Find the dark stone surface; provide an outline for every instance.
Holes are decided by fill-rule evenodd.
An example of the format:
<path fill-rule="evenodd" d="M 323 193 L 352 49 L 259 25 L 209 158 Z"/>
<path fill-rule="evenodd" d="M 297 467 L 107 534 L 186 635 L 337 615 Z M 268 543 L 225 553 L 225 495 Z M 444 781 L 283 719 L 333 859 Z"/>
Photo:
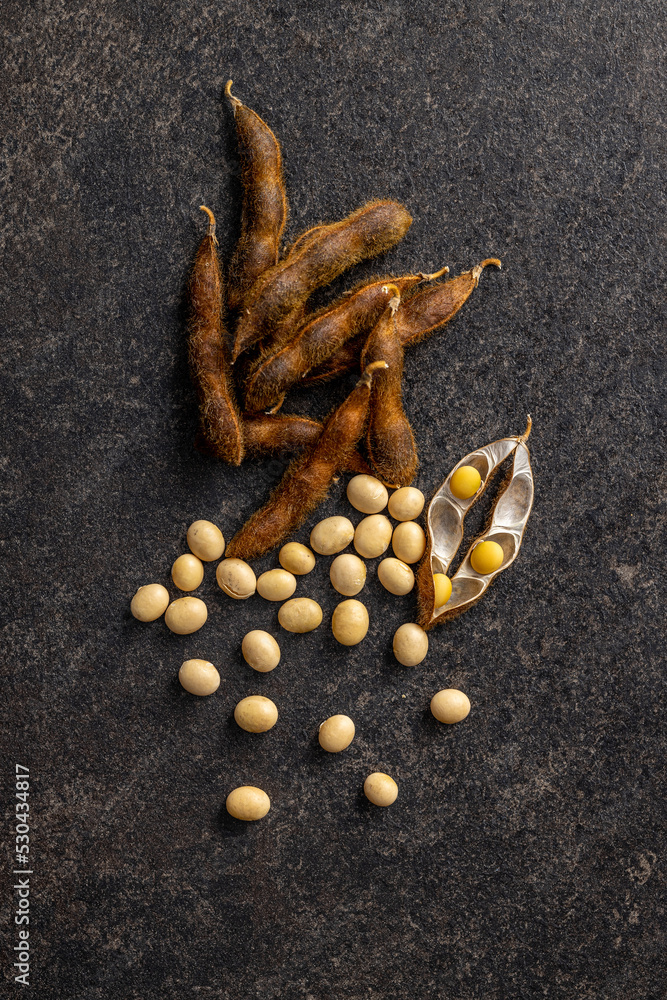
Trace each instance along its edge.
<path fill-rule="evenodd" d="M 5 798 L 10 810 L 14 761 L 31 766 L 33 995 L 43 998 L 383 998 L 656 998 L 664 995 L 664 747 L 661 617 L 660 394 L 659 338 L 664 329 L 664 195 L 657 178 L 664 148 L 661 4 L 394 3 L 172 3 L 3 3 L 3 56 L 2 394 L 7 442 L 3 466 Z M 434 631 L 424 667 L 401 670 L 388 652 L 394 627 L 414 614 L 412 598 L 390 599 L 372 578 L 365 592 L 373 624 L 364 645 L 345 651 L 328 634 L 333 605 L 325 558 L 298 590 L 322 600 L 326 624 L 308 637 L 280 636 L 284 660 L 273 674 L 255 677 L 240 660 L 239 641 L 249 626 L 277 630 L 276 609 L 259 599 L 231 605 L 206 575 L 210 623 L 195 637 L 175 638 L 160 622 L 143 627 L 129 616 L 128 601 L 138 584 L 167 579 L 191 519 L 210 516 L 230 537 L 279 476 L 264 462 L 226 469 L 194 453 L 195 401 L 186 370 L 181 289 L 202 227 L 201 202 L 215 209 L 225 256 L 238 232 L 239 188 L 233 127 L 221 96 L 226 77 L 282 139 L 291 207 L 290 233 L 382 195 L 405 200 L 416 220 L 405 241 L 380 264 L 358 270 L 467 268 L 490 254 L 503 258 L 447 330 L 411 352 L 406 363 L 405 396 L 423 461 L 417 485 L 430 494 L 462 454 L 522 428 L 530 411 L 537 498 L 520 558 L 468 615 Z M 281 722 L 266 738 L 243 735 L 230 718 L 236 699 L 255 690 L 276 698 Z M 250 827 L 228 820 L 222 806 L 228 790 L 245 781 L 263 785 L 274 800 L 268 819 Z M 186 654 L 218 662 L 224 681 L 215 697 L 197 702 L 179 689 L 175 673 Z M 360 736 L 344 756 L 324 756 L 315 743 L 316 724 L 336 710 L 354 715 Z M 433 691 L 460 685 L 474 704 L 466 723 L 444 730 L 426 711 Z M 359 796 L 366 773 L 388 769 L 401 786 L 396 806 L 379 812 Z M 324 414 L 347 390 L 336 382 L 315 397 L 302 393 L 293 408 Z M 8 977 L 14 901 L 8 885 L 0 901 Z M 342 481 L 299 537 L 321 516 L 347 510 Z"/>

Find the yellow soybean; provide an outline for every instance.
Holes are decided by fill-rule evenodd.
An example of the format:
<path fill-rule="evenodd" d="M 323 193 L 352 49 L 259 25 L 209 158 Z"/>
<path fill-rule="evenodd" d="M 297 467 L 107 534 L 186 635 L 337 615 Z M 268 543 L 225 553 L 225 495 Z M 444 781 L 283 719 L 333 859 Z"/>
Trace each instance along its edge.
<path fill-rule="evenodd" d="M 318 735 L 319 743 L 326 752 L 336 753 L 341 752 L 349 746 L 355 736 L 355 725 L 350 717 L 340 714 L 329 718 L 321 724 Z"/>
<path fill-rule="evenodd" d="M 437 573 L 433 576 L 435 595 L 435 609 L 439 608 L 445 605 L 451 596 L 452 590 L 452 586 L 451 579 L 445 574 Z"/>
<path fill-rule="evenodd" d="M 332 617 L 332 629 L 334 636 L 339 643 L 348 646 L 356 645 L 363 640 L 367 633 L 369 625 L 369 618 L 367 608 L 360 602 L 352 599 L 344 601 L 337 605 Z"/>
<path fill-rule="evenodd" d="M 494 572 L 499 569 L 502 564 L 504 557 L 503 549 L 498 543 L 488 540 L 479 543 L 473 550 L 470 556 L 470 562 L 474 571 L 481 575 L 487 575 Z"/>
<path fill-rule="evenodd" d="M 234 712 L 234 718 L 238 725 L 247 732 L 256 733 L 266 732 L 274 726 L 278 718 L 278 711 L 274 702 L 264 696 L 254 695 L 242 699 L 237 705 Z"/>
<path fill-rule="evenodd" d="M 317 602 L 308 598 L 294 598 L 285 602 L 281 607 L 278 614 L 278 619 L 281 626 L 288 631 L 295 633 L 305 633 L 313 630 L 320 625 L 323 617 L 321 608 Z"/>
<path fill-rule="evenodd" d="M 346 596 L 354 596 L 362 590 L 366 581 L 367 572 L 365 563 L 357 556 L 351 553 L 343 553 L 335 558 L 330 567 L 330 581 L 335 590 Z"/>
<path fill-rule="evenodd" d="M 321 521 L 313 529 L 310 536 L 310 543 L 315 552 L 324 555 L 330 555 L 341 551 L 353 540 L 355 529 L 349 519 L 342 516 L 332 516 Z"/>
<path fill-rule="evenodd" d="M 415 666 L 424 660 L 428 652 L 429 642 L 427 634 L 419 625 L 412 623 L 406 623 L 399 627 L 394 636 L 393 643 L 393 651 L 396 658 L 403 666 Z"/>
<path fill-rule="evenodd" d="M 166 588 L 159 584 L 149 584 L 139 588 L 131 600 L 130 611 L 137 620 L 144 622 L 154 621 L 164 613 L 169 603 L 169 594 Z"/>
<path fill-rule="evenodd" d="M 430 704 L 431 712 L 438 721 L 447 724 L 454 724 L 466 719 L 471 709 L 470 701 L 462 691 L 455 689 L 443 689 L 434 695 Z"/>
<path fill-rule="evenodd" d="M 397 490 L 390 496 L 388 504 L 389 515 L 397 520 L 402 521 L 412 520 L 418 517 L 421 513 L 423 509 L 425 501 L 424 494 L 416 488 L 412 487 L 402 487 Z"/>
<path fill-rule="evenodd" d="M 474 495 L 478 490 L 481 484 L 481 477 L 479 471 L 472 466 L 461 466 L 452 475 L 449 486 L 450 490 L 454 496 L 460 499 L 468 499 Z"/>
<path fill-rule="evenodd" d="M 191 591 L 197 589 L 202 582 L 204 574 L 204 570 L 202 562 L 194 555 L 187 553 L 177 558 L 173 564 L 171 573 L 173 582 L 178 589 L 185 591 Z"/>
<path fill-rule="evenodd" d="M 216 525 L 206 520 L 197 520 L 190 525 L 187 532 L 187 542 L 193 554 L 205 562 L 216 560 L 222 556 L 225 548 L 225 541 L 222 533 Z"/>
<path fill-rule="evenodd" d="M 235 558 L 228 558 L 221 561 L 216 570 L 216 577 L 219 587 L 229 596 L 238 600 L 243 600 L 248 598 L 256 592 L 256 576 L 251 567 L 245 561 Z"/>
<path fill-rule="evenodd" d="M 172 632 L 183 635 L 190 634 L 200 629 L 207 620 L 207 609 L 205 603 L 198 598 L 190 597 L 175 599 L 168 607 L 165 613 L 165 623 Z"/>
<path fill-rule="evenodd" d="M 375 558 L 383 554 L 388 547 L 391 540 L 392 526 L 388 518 L 380 513 L 364 517 L 359 523 L 354 533 L 354 547 L 363 558 Z"/>
<path fill-rule="evenodd" d="M 386 558 L 379 563 L 377 571 L 378 578 L 385 589 L 396 595 L 405 595 L 413 589 L 415 580 L 413 571 L 407 564 L 398 559 L 392 558 Z"/>
<path fill-rule="evenodd" d="M 367 777 L 364 783 L 364 793 L 370 802 L 378 806 L 385 807 L 391 805 L 396 799 L 398 795 L 398 787 L 395 781 L 388 774 L 381 772 L 374 772 Z"/>
<path fill-rule="evenodd" d="M 272 569 L 260 575 L 257 581 L 257 592 L 265 599 L 271 601 L 283 601 L 292 596 L 296 588 L 296 579 L 293 574 L 283 569 Z"/>
<path fill-rule="evenodd" d="M 261 819 L 268 813 L 271 803 L 268 795 L 261 789 L 255 786 L 241 786 L 234 789 L 226 798 L 226 809 L 231 816 L 241 821 L 255 821 Z"/>
<path fill-rule="evenodd" d="M 282 567 L 289 572 L 296 575 L 304 575 L 312 571 L 316 562 L 313 552 L 303 544 L 295 542 L 288 542 L 280 549 L 279 556 L 279 561 Z"/>
<path fill-rule="evenodd" d="M 352 506 L 363 513 L 370 514 L 378 513 L 386 507 L 388 499 L 388 492 L 384 485 L 376 478 L 370 475 L 361 474 L 353 477 L 347 485 L 347 497 Z"/>
<path fill-rule="evenodd" d="M 426 536 L 420 525 L 413 521 L 404 521 L 396 526 L 393 533 L 392 546 L 394 553 L 399 560 L 409 564 L 418 562 L 423 555 L 426 545 Z"/>
<path fill-rule="evenodd" d="M 273 636 L 262 630 L 252 630 L 245 635 L 242 641 L 242 654 L 246 662 L 255 670 L 259 672 L 270 672 L 278 665 L 281 655 L 279 645 Z"/>
<path fill-rule="evenodd" d="M 211 662 L 201 659 L 191 659 L 183 662 L 179 671 L 179 680 L 184 689 L 193 695 L 202 696 L 207 696 L 215 692 L 220 684 L 220 676 L 218 670 Z"/>

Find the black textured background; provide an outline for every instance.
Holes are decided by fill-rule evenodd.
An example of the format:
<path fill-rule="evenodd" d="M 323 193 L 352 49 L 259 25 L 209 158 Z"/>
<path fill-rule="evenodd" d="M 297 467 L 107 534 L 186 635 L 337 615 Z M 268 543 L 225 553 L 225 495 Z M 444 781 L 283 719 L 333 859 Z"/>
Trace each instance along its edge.
<path fill-rule="evenodd" d="M 480 2 L 170 3 L 3 2 L 2 172 L 3 470 L 3 675 L 5 830 L 10 844 L 14 761 L 31 766 L 33 995 L 42 998 L 304 998 L 581 998 L 637 1000 L 664 996 L 664 743 L 660 662 L 660 411 L 664 233 L 661 4 Z M 522 431 L 530 411 L 536 500 L 521 556 L 474 610 L 432 633 L 429 657 L 419 669 L 400 669 L 388 651 L 394 628 L 414 614 L 412 597 L 391 599 L 372 578 L 365 592 L 373 623 L 365 643 L 348 651 L 334 643 L 327 623 L 335 602 L 324 557 L 297 590 L 322 600 L 326 623 L 309 637 L 280 635 L 284 660 L 274 674 L 255 676 L 239 657 L 240 638 L 249 627 L 277 628 L 276 608 L 259 599 L 232 605 L 206 575 L 210 620 L 202 632 L 183 639 L 129 617 L 129 599 L 138 585 L 167 577 L 191 519 L 210 517 L 230 536 L 278 480 L 279 466 L 256 462 L 225 469 L 192 451 L 195 411 L 184 346 L 182 286 L 203 226 L 202 201 L 217 211 L 222 254 L 228 255 L 238 231 L 240 189 L 233 125 L 221 91 L 229 75 L 239 96 L 266 118 L 282 140 L 291 209 L 290 234 L 382 195 L 404 200 L 415 217 L 409 235 L 383 262 L 358 271 L 466 269 L 488 255 L 502 258 L 448 329 L 408 354 L 404 393 L 423 461 L 417 484 L 429 495 L 461 456 L 483 443 Z M 256 739 L 238 731 L 230 715 L 237 698 L 254 691 L 274 697 L 282 714 L 274 732 Z M 223 800 L 232 786 L 249 782 L 265 786 L 274 804 L 266 820 L 250 827 L 226 819 Z M 175 675 L 184 656 L 202 655 L 219 664 L 224 681 L 214 698 L 195 700 L 179 689 Z M 326 757 L 315 744 L 319 720 L 349 710 L 360 734 L 348 754 Z M 466 723 L 439 727 L 426 711 L 431 694 L 443 686 L 461 686 L 474 704 Z M 380 812 L 359 796 L 363 778 L 374 768 L 391 771 L 401 788 L 396 806 Z M 11 976 L 10 850 L 3 854 L 3 975 Z M 289 408 L 324 414 L 348 387 L 335 382 L 315 396 L 302 393 Z M 342 481 L 298 538 L 321 516 L 347 511 Z"/>

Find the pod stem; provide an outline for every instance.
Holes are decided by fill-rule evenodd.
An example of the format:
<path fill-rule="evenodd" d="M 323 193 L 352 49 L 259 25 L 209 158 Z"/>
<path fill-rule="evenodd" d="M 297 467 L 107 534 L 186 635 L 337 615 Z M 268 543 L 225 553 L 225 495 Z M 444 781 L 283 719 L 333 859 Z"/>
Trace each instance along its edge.
<path fill-rule="evenodd" d="M 517 438 L 518 443 L 525 443 L 530 435 L 532 428 L 532 419 L 530 413 L 527 416 L 527 425 L 525 430 L 523 434 Z"/>
<path fill-rule="evenodd" d="M 417 275 L 422 281 L 430 281 L 435 280 L 440 277 L 444 275 L 449 273 L 449 266 L 445 266 L 437 272 L 431 273 L 418 272 Z"/>
<path fill-rule="evenodd" d="M 231 89 L 233 84 L 233 80 L 229 79 L 226 84 L 224 90 L 225 95 L 228 99 L 232 105 L 233 110 L 235 115 L 236 111 L 236 108 L 242 105 L 242 102 L 236 97 L 232 94 Z"/>
<path fill-rule="evenodd" d="M 357 385 L 358 386 L 364 385 L 370 388 L 372 379 L 373 372 L 379 369 L 386 369 L 390 366 L 382 359 L 370 363 L 366 368 Z"/>
<path fill-rule="evenodd" d="M 213 212 L 207 207 L 201 204 L 200 209 L 207 214 L 209 221 L 208 229 L 208 233 L 213 239 L 216 245 L 219 243 L 215 235 L 216 225 L 216 221 Z"/>
<path fill-rule="evenodd" d="M 496 258 L 487 258 L 471 270 L 471 274 L 476 286 L 477 285 L 481 274 L 485 267 L 492 264 L 500 269 L 502 265 L 501 261 Z"/>

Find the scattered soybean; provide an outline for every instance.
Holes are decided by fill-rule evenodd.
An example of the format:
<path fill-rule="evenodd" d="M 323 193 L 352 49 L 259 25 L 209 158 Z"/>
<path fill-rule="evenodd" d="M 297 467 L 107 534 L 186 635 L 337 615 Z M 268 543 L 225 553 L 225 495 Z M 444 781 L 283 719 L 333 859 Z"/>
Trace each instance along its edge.
<path fill-rule="evenodd" d="M 387 506 L 388 496 L 387 488 L 375 477 L 370 475 L 356 475 L 348 482 L 347 491 L 347 497 L 352 506 L 356 509 L 366 514 L 372 514 L 381 512 Z"/>
<path fill-rule="evenodd" d="M 321 520 L 313 529 L 310 536 L 310 543 L 312 547 L 318 554 L 331 555 L 339 552 L 348 546 L 354 537 L 355 529 L 351 521 L 345 517 L 337 515 Z"/>
<path fill-rule="evenodd" d="M 198 588 L 202 582 L 204 575 L 204 568 L 201 560 L 194 555 L 189 553 L 185 553 L 177 558 L 172 566 L 171 574 L 174 585 L 179 589 L 183 591 L 192 591 Z"/>
<path fill-rule="evenodd" d="M 148 622 L 156 620 L 163 615 L 170 601 L 169 593 L 165 587 L 159 584 L 149 584 L 139 588 L 131 600 L 130 610 L 133 616 L 139 621 Z"/>
<path fill-rule="evenodd" d="M 375 558 L 383 554 L 389 546 L 392 535 L 392 525 L 388 518 L 381 514 L 374 514 L 366 517 L 359 522 L 354 533 L 354 547 L 363 558 Z"/>
<path fill-rule="evenodd" d="M 471 709 L 469 698 L 461 691 L 456 689 L 443 689 L 435 694 L 431 700 L 430 706 L 433 716 L 442 723 L 449 724 L 454 724 L 464 720 L 468 715 Z"/>
<path fill-rule="evenodd" d="M 228 596 L 238 600 L 244 600 L 252 596 L 256 590 L 256 577 L 254 571 L 245 561 L 235 558 L 225 558 L 218 566 L 216 572 L 217 583 Z"/>
<path fill-rule="evenodd" d="M 420 525 L 413 521 L 405 521 L 398 524 L 394 530 L 392 538 L 392 548 L 397 558 L 408 564 L 416 563 L 422 558 L 426 545 L 426 535 Z"/>
<path fill-rule="evenodd" d="M 395 658 L 404 666 L 416 666 L 424 660 L 428 652 L 429 642 L 426 632 L 417 624 L 407 623 L 399 627 L 394 636 L 393 643 L 393 650 Z"/>
<path fill-rule="evenodd" d="M 279 562 L 284 569 L 298 576 L 310 573 L 314 567 L 316 562 L 313 552 L 304 545 L 296 542 L 288 542 L 280 549 L 279 556 Z"/>
<path fill-rule="evenodd" d="M 182 597 L 171 602 L 165 612 L 165 622 L 168 628 L 176 634 L 187 635 L 199 630 L 206 622 L 208 613 L 206 605 L 201 599 L 193 597 Z"/>
<path fill-rule="evenodd" d="M 344 553 L 336 557 L 332 562 L 330 568 L 330 581 L 335 590 L 345 596 L 354 596 L 362 590 L 365 584 L 367 572 L 365 563 L 359 557 L 349 553 Z"/>
<path fill-rule="evenodd" d="M 213 694 L 220 686 L 220 676 L 216 667 L 209 661 L 194 658 L 184 661 L 179 671 L 179 680 L 183 688 L 191 694 L 199 696 L 207 696 Z"/>
<path fill-rule="evenodd" d="M 367 608 L 359 601 L 351 599 L 339 603 L 333 612 L 332 621 L 332 627 L 333 635 L 339 643 L 348 646 L 356 645 L 364 639 L 368 631 L 369 625 L 369 618 Z"/>
<path fill-rule="evenodd" d="M 282 605 L 278 613 L 279 624 L 286 630 L 295 633 L 304 633 L 312 631 L 321 624 L 323 615 L 321 607 L 317 602 L 309 598 L 293 598 Z"/>
<path fill-rule="evenodd" d="M 236 706 L 234 713 L 234 718 L 240 728 L 252 733 L 262 733 L 268 731 L 276 724 L 278 717 L 278 711 L 276 705 L 271 699 L 258 695 L 252 695 L 241 700 Z"/>
<path fill-rule="evenodd" d="M 252 630 L 245 635 L 242 641 L 242 655 L 251 668 L 259 672 L 271 672 L 279 663 L 281 654 L 279 645 L 273 636 L 262 630 Z"/>
<path fill-rule="evenodd" d="M 261 819 L 268 813 L 271 803 L 268 795 L 261 789 L 255 786 L 241 786 L 234 789 L 226 798 L 226 809 L 231 816 L 241 821 L 255 821 Z"/>
<path fill-rule="evenodd" d="M 187 532 L 187 542 L 193 554 L 203 561 L 208 562 L 221 558 L 224 552 L 225 542 L 222 532 L 215 524 L 207 520 L 197 520 L 190 525 Z"/>
<path fill-rule="evenodd" d="M 293 574 L 284 569 L 272 569 L 260 575 L 257 581 L 257 592 L 265 599 L 271 601 L 283 601 L 292 596 L 296 588 L 296 579 Z"/>
<path fill-rule="evenodd" d="M 400 596 L 405 595 L 413 589 L 415 581 L 413 570 L 404 562 L 395 558 L 386 558 L 379 563 L 377 571 L 378 578 L 385 589 L 391 593 Z"/>
<path fill-rule="evenodd" d="M 381 772 L 374 772 L 367 777 L 364 783 L 364 793 L 370 802 L 377 806 L 386 807 L 391 805 L 396 799 L 398 795 L 398 787 L 395 781 L 388 774 Z"/>
<path fill-rule="evenodd" d="M 420 515 L 423 509 L 425 501 L 424 495 L 418 488 L 407 486 L 402 487 L 391 494 L 388 503 L 388 509 L 390 516 L 399 521 L 406 521 L 415 519 Z"/>
<path fill-rule="evenodd" d="M 355 735 L 355 726 L 353 720 L 347 715 L 339 714 L 330 717 L 320 725 L 318 735 L 319 743 L 324 750 L 331 753 L 339 753 L 346 749 L 351 743 Z"/>

